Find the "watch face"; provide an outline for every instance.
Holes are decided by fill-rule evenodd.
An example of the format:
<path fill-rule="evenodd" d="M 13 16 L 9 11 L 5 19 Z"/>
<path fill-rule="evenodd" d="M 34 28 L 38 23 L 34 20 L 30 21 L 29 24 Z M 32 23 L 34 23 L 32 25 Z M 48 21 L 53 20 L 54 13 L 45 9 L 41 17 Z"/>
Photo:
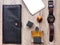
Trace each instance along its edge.
<path fill-rule="evenodd" d="M 3 5 L 3 41 L 4 45 L 6 43 L 12 44 L 11 43 L 15 44 L 13 43 L 19 44 L 17 43 L 21 44 L 21 5 Z"/>
<path fill-rule="evenodd" d="M 56 18 L 52 15 L 49 15 L 47 19 L 48 21 L 48 23 L 54 23 L 55 19 Z"/>

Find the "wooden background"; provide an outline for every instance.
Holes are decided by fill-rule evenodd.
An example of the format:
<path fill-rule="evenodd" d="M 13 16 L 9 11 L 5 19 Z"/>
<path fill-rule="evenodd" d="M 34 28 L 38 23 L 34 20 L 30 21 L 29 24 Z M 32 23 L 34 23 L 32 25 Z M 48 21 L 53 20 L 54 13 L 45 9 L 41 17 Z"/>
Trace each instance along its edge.
<path fill-rule="evenodd" d="M 20 4 L 22 5 L 22 44 L 21 45 L 33 45 L 31 42 L 32 38 L 31 35 L 31 31 L 34 30 L 34 29 L 37 25 L 40 29 L 41 30 L 45 31 L 44 32 L 44 45 L 60 45 L 60 0 L 54 0 L 54 7 L 55 5 L 54 11 L 55 19 L 56 17 L 54 25 L 55 29 L 54 32 L 55 30 L 55 37 L 53 42 L 49 42 L 49 26 L 47 21 L 48 11 L 48 0 L 43 0 L 44 3 L 46 7 L 42 10 L 33 16 L 31 15 L 22 1 L 23 0 L 0 0 L 0 45 L 2 45 L 2 7 L 3 4 L 11 5 Z M 42 15 L 43 16 L 43 20 L 42 23 L 38 23 L 36 20 L 36 19 L 38 15 Z M 35 26 L 34 25 L 31 29 L 26 26 L 26 24 L 28 21 L 29 20 L 33 22 Z M 3 44 L 4 45 L 19 45 L 21 44 Z M 36 3 L 37 3 L 37 2 L 36 1 Z"/>

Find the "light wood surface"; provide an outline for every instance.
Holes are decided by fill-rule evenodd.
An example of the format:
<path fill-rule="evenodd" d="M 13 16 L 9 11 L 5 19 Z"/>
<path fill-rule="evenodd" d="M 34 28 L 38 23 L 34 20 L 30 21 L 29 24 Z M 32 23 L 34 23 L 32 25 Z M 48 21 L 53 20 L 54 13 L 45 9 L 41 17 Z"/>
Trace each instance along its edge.
<path fill-rule="evenodd" d="M 31 33 L 32 29 L 33 31 L 34 29 L 37 25 L 40 29 L 41 30 L 45 31 L 44 32 L 44 45 L 60 45 L 60 0 L 54 0 L 54 7 L 55 5 L 54 11 L 55 19 L 56 17 L 54 25 L 55 29 L 54 32 L 55 30 L 55 37 L 53 42 L 49 42 L 49 26 L 47 21 L 48 11 L 48 0 L 43 0 L 44 3 L 46 7 L 42 10 L 33 16 L 31 15 L 25 5 L 22 0 L 0 0 L 0 45 L 2 45 L 2 11 L 3 10 L 2 7 L 3 4 L 10 5 L 21 4 L 22 6 L 22 44 L 21 45 L 34 45 L 30 42 L 32 41 Z M 32 28 L 28 28 L 26 25 L 29 19 L 31 21 L 35 24 L 34 25 Z M 43 21 L 40 23 L 37 22 L 36 19 L 39 14 L 43 16 Z M 19 45 L 21 44 L 3 44 L 4 45 Z M 36 1 L 36 3 L 37 3 L 37 2 Z"/>

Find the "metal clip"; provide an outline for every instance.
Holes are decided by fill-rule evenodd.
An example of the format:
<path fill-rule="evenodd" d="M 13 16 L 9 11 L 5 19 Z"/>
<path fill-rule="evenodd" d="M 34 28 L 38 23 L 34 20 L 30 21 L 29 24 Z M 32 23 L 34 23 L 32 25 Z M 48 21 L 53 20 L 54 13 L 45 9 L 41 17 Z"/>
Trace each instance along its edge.
<path fill-rule="evenodd" d="M 53 8 L 54 6 L 55 5 L 51 4 L 47 6 L 50 8 Z"/>

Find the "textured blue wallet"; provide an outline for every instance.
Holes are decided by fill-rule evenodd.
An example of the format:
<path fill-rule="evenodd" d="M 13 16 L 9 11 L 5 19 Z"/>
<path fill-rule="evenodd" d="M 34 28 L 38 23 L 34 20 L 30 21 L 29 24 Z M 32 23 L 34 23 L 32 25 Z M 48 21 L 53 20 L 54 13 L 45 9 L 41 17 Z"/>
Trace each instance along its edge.
<path fill-rule="evenodd" d="M 17 44 L 21 44 L 21 30 L 22 26 L 21 17 L 21 7 L 22 9 L 21 5 L 3 5 L 3 43 L 7 43 L 11 44 L 11 43 L 15 44 L 13 43 Z"/>

